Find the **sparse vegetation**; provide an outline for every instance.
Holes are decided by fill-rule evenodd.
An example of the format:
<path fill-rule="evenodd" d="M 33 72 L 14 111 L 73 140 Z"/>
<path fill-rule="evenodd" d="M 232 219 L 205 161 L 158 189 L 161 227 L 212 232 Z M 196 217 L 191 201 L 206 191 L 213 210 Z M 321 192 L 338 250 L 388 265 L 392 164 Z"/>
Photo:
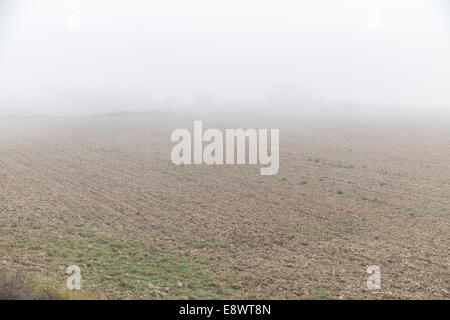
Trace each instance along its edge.
<path fill-rule="evenodd" d="M 329 166 L 335 168 L 354 169 L 354 165 L 345 165 L 341 163 L 329 163 L 323 162 L 324 167 L 325 166 Z"/>
<path fill-rule="evenodd" d="M 325 289 L 321 288 L 310 289 L 310 294 L 309 299 L 316 300 L 325 300 L 330 299 L 330 294 Z"/>
<path fill-rule="evenodd" d="M 84 290 L 70 290 L 61 285 L 57 285 L 47 280 L 38 279 L 35 277 L 18 275 L 16 274 L 11 274 L 3 270 L 0 274 L 0 300 L 77 300 L 81 299 L 86 300 L 97 299 L 101 299 L 100 295 L 87 292 Z"/>
<path fill-rule="evenodd" d="M 365 277 L 365 264 L 372 264 L 373 258 L 386 269 L 397 270 L 406 264 L 412 266 L 395 275 L 397 286 L 377 292 L 377 297 L 384 298 L 388 289 L 393 298 L 430 298 L 430 292 L 437 298 L 447 298 L 449 294 L 442 290 L 442 275 L 446 274 L 448 221 L 450 212 L 447 199 L 442 197 L 447 187 L 448 174 L 445 170 L 445 157 L 427 163 L 424 149 L 407 151 L 411 157 L 417 156 L 421 161 L 408 162 L 390 145 L 381 145 L 367 129 L 356 139 L 345 133 L 345 141 L 337 139 L 335 144 L 314 144 L 299 133 L 294 140 L 283 140 L 279 174 L 266 178 L 257 174 L 252 166 L 177 166 L 168 161 L 167 149 L 168 123 L 164 115 L 152 115 L 145 119 L 126 117 L 127 129 L 118 136 L 115 131 L 121 119 L 116 117 L 112 123 L 105 117 L 101 122 L 71 119 L 74 124 L 68 132 L 67 123 L 55 119 L 53 125 L 61 135 L 49 135 L 47 128 L 22 141 L 1 126 L 0 152 L 2 163 L 0 167 L 0 258 L 2 266 L 25 275 L 25 284 L 17 280 L 3 282 L 4 292 L 18 292 L 18 297 L 61 299 L 77 299 L 77 291 L 65 291 L 66 267 L 73 264 L 81 267 L 82 287 L 80 294 L 108 299 L 241 299 L 256 298 L 303 299 L 374 298 L 357 275 Z M 391 185 L 391 180 L 398 168 L 402 168 L 402 180 Z M 429 151 L 442 149 L 432 140 Z M 302 160 L 302 149 L 314 156 Z M 330 262 L 339 260 L 339 268 L 333 270 Z M 341 280 L 331 281 L 323 288 L 323 278 Z M 410 291 L 412 281 L 422 284 Z M 414 271 L 426 268 L 427 272 L 417 275 Z M 391 159 L 389 165 L 382 163 L 387 155 Z M 329 141 L 327 134 L 321 132 L 323 141 Z M 353 153 L 346 152 L 349 144 L 353 145 Z M 413 250 L 413 255 L 402 255 L 406 250 Z M 28 279 L 41 283 L 35 287 Z M 85 131 L 94 133 L 86 139 Z"/>

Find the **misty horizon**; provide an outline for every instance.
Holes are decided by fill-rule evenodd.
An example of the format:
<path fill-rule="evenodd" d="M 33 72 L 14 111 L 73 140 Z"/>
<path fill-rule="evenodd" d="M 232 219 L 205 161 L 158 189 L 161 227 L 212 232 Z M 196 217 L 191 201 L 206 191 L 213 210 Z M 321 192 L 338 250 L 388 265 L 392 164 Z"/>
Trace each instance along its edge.
<path fill-rule="evenodd" d="M 450 270 L 449 266 L 450 220 L 450 0 L 325 0 L 307 1 L 285 0 L 128 0 L 0 0 L 0 303 L 4 300 L 147 300 L 141 306 L 151 313 L 159 311 L 167 318 L 278 318 L 282 313 L 297 314 L 313 300 L 354 300 L 450 300 Z"/>
<path fill-rule="evenodd" d="M 448 89 L 450 70 L 449 4 L 444 1 L 346 1 L 340 4 L 326 0 L 301 4 L 294 1 L 280 1 L 276 7 L 271 1 L 227 2 L 195 1 L 196 5 L 175 1 L 164 2 L 81 0 L 39 2 L 2 0 L 0 6 L 0 114 L 66 114 L 130 111 L 215 109 L 232 105 L 245 109 L 257 108 L 298 110 L 319 109 L 332 104 L 391 110 L 393 105 L 420 111 L 433 110 L 447 111 L 450 101 Z"/>

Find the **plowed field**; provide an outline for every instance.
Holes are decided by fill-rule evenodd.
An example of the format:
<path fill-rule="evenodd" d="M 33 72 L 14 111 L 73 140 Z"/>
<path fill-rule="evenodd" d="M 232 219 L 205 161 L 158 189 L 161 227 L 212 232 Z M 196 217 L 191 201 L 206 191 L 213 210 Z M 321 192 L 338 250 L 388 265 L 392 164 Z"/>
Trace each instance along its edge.
<path fill-rule="evenodd" d="M 65 284 L 67 266 L 75 264 L 81 268 L 83 288 L 101 291 L 107 298 L 170 299 L 204 298 L 309 299 L 375 299 L 450 298 L 450 128 L 446 121 L 418 120 L 403 121 L 351 120 L 329 117 L 303 119 L 299 116 L 236 114 L 192 114 L 149 113 L 136 115 L 69 118 L 0 119 L 0 268 L 50 279 Z M 173 165 L 170 158 L 172 130 L 182 127 L 192 130 L 193 120 L 203 120 L 206 127 L 223 128 L 280 128 L 280 170 L 276 176 L 261 176 L 256 165 Z M 381 289 L 369 291 L 366 285 L 368 265 L 379 265 L 381 272 Z"/>

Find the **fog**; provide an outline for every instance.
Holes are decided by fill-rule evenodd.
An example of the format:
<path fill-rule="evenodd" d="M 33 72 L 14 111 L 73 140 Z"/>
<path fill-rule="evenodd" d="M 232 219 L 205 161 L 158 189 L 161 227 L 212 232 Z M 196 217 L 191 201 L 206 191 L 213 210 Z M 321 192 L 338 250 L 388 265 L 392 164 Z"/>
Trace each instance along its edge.
<path fill-rule="evenodd" d="M 391 109 L 395 106 L 412 110 L 447 110 L 450 105 L 450 4 L 444 0 L 340 0 L 293 1 L 283 0 L 216 1 L 212 0 L 132 0 L 128 1 L 108 0 L 0 0 L 0 115 L 25 114 L 80 114 L 124 111 L 233 108 L 259 108 L 301 110 L 341 106 L 356 108 Z"/>

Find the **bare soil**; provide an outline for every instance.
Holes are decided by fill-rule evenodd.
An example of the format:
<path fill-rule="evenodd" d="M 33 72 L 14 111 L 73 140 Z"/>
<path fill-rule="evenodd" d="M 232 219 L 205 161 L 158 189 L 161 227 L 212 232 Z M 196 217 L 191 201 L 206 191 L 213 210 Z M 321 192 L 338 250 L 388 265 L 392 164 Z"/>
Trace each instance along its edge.
<path fill-rule="evenodd" d="M 323 116 L 305 119 L 294 115 L 224 113 L 193 114 L 147 113 L 149 114 L 76 118 L 0 119 L 0 268 L 51 279 L 59 283 L 66 283 L 66 267 L 75 263 L 82 269 L 83 289 L 96 290 L 113 299 L 255 298 L 260 299 L 450 299 L 450 128 L 445 121 L 425 120 L 374 120 Z M 170 159 L 170 133 L 180 127 L 192 130 L 193 120 L 203 120 L 206 127 L 223 128 L 280 128 L 280 172 L 274 176 L 261 176 L 255 165 L 173 165 Z M 378 265 L 381 270 L 381 289 L 369 291 L 366 286 L 368 265 Z"/>

